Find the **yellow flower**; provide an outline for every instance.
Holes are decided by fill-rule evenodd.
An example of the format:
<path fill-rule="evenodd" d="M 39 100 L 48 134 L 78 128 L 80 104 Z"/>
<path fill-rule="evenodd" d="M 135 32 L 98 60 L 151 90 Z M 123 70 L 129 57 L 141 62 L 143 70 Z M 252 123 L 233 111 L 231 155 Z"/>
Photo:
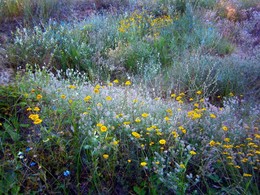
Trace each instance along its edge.
<path fill-rule="evenodd" d="M 224 141 L 226 142 L 230 142 L 230 138 L 225 138 Z"/>
<path fill-rule="evenodd" d="M 72 104 L 73 100 L 71 99 L 68 100 L 69 104 Z"/>
<path fill-rule="evenodd" d="M 39 124 L 43 121 L 42 120 L 38 118 L 39 119 L 34 120 L 33 124 L 34 123 L 35 124 Z"/>
<path fill-rule="evenodd" d="M 154 142 L 150 142 L 149 144 L 150 146 L 154 145 Z"/>
<path fill-rule="evenodd" d="M 159 139 L 159 143 L 162 145 L 165 145 L 166 144 L 166 140 L 162 139 L 160 141 Z"/>
<path fill-rule="evenodd" d="M 213 140 L 212 139 L 209 143 L 210 146 L 212 147 L 216 145 L 216 142 Z"/>
<path fill-rule="evenodd" d="M 102 104 L 101 103 L 97 103 L 98 108 L 99 107 L 102 107 Z"/>
<path fill-rule="evenodd" d="M 148 164 L 146 162 L 142 162 L 139 164 L 143 167 L 144 167 Z"/>
<path fill-rule="evenodd" d="M 140 138 L 142 136 L 140 134 L 136 132 L 132 132 L 132 135 L 136 138 Z"/>
<path fill-rule="evenodd" d="M 198 109 L 199 105 L 198 103 L 194 103 L 194 107 L 197 107 Z"/>
<path fill-rule="evenodd" d="M 41 98 L 44 97 L 40 94 L 39 94 L 36 96 L 37 100 L 43 99 Z"/>
<path fill-rule="evenodd" d="M 135 120 L 136 123 L 140 123 L 141 121 L 141 120 L 138 116 Z"/>
<path fill-rule="evenodd" d="M 95 126 L 100 127 L 104 125 L 101 123 L 97 123 L 97 125 Z"/>
<path fill-rule="evenodd" d="M 103 154 L 103 158 L 106 159 L 110 158 L 109 157 L 109 155 L 107 154 Z"/>
<path fill-rule="evenodd" d="M 130 81 L 126 81 L 125 84 L 127 86 L 131 85 L 131 82 Z"/>
<path fill-rule="evenodd" d="M 241 162 L 245 163 L 249 160 L 247 158 L 243 158 L 241 161 Z"/>
<path fill-rule="evenodd" d="M 37 114 L 31 114 L 30 113 L 29 118 L 34 121 L 38 119 L 39 119 L 39 115 Z"/>
<path fill-rule="evenodd" d="M 260 135 L 258 134 L 254 134 L 254 135 L 256 139 L 260 139 Z"/>
<path fill-rule="evenodd" d="M 107 127 L 103 125 L 103 126 L 100 127 L 101 132 L 106 132 L 107 131 Z"/>
<path fill-rule="evenodd" d="M 173 93 L 172 95 L 171 93 L 171 98 L 175 98 L 176 96 L 177 95 Z"/>
<path fill-rule="evenodd" d="M 156 161 L 155 164 L 159 165 L 161 163 L 158 161 Z"/>
<path fill-rule="evenodd" d="M 216 117 L 216 115 L 211 113 L 210 116 L 211 118 L 215 119 Z"/>
<path fill-rule="evenodd" d="M 222 130 L 224 131 L 228 131 L 228 127 L 226 126 L 222 126 Z"/>
<path fill-rule="evenodd" d="M 234 168 L 240 169 L 241 167 L 237 165 L 233 167 L 236 167 Z"/>
<path fill-rule="evenodd" d="M 84 99 L 85 102 L 89 102 L 87 101 L 91 100 L 92 97 L 88 95 L 88 97 L 87 95 Z"/>
<path fill-rule="evenodd" d="M 32 88 L 31 93 L 34 93 L 35 91 L 35 89 L 33 89 Z"/>
<path fill-rule="evenodd" d="M 94 88 L 94 93 L 98 94 L 99 93 L 99 89 L 98 88 Z"/>
<path fill-rule="evenodd" d="M 130 121 L 126 121 L 122 123 L 125 125 L 128 125 L 132 123 Z"/>
<path fill-rule="evenodd" d="M 194 99 L 193 98 L 189 98 L 189 101 L 193 101 Z"/>
<path fill-rule="evenodd" d="M 101 87 L 98 83 L 95 87 L 96 89 L 100 89 Z"/>
<path fill-rule="evenodd" d="M 29 111 L 33 110 L 29 107 L 25 110 Z"/>
<path fill-rule="evenodd" d="M 167 115 L 164 119 L 165 121 L 169 121 L 170 119 Z"/>
<path fill-rule="evenodd" d="M 106 100 L 109 101 L 113 100 L 112 99 L 112 97 L 110 96 L 106 96 Z"/>
<path fill-rule="evenodd" d="M 196 152 L 192 150 L 193 151 L 190 151 L 191 156 L 192 155 L 196 155 Z"/>
<path fill-rule="evenodd" d="M 138 101 L 138 99 L 134 99 L 133 102 L 133 103 L 137 103 Z"/>
<path fill-rule="evenodd" d="M 202 90 L 201 92 L 200 90 L 196 92 L 196 94 L 201 95 L 202 94 Z"/>
<path fill-rule="evenodd" d="M 128 159 L 128 163 L 131 163 L 131 161 L 132 160 Z"/>
<path fill-rule="evenodd" d="M 41 110 L 40 109 L 39 107 L 34 107 L 34 109 L 33 110 L 37 112 Z"/>
<path fill-rule="evenodd" d="M 252 177 L 252 175 L 250 174 L 245 173 L 244 172 L 243 177 Z"/>
<path fill-rule="evenodd" d="M 119 82 L 116 78 L 113 82 L 113 83 L 118 84 Z"/>
<path fill-rule="evenodd" d="M 66 95 L 62 94 L 60 97 L 63 99 L 66 99 Z"/>
<path fill-rule="evenodd" d="M 172 132 L 174 138 L 177 138 L 179 136 L 177 132 L 175 131 Z"/>
<path fill-rule="evenodd" d="M 184 164 L 180 164 L 180 168 L 185 169 L 185 165 Z"/>
<path fill-rule="evenodd" d="M 0 123 L 0 126 L 2 126 L 2 123 Z"/>
<path fill-rule="evenodd" d="M 69 85 L 68 88 L 73 89 L 75 89 L 77 87 L 73 85 Z"/>
<path fill-rule="evenodd" d="M 143 118 L 146 118 L 150 115 L 148 113 L 144 113 L 141 115 Z"/>
<path fill-rule="evenodd" d="M 119 141 L 115 141 L 114 140 L 113 145 L 118 145 Z"/>
<path fill-rule="evenodd" d="M 229 94 L 232 98 L 234 95 L 231 91 Z"/>

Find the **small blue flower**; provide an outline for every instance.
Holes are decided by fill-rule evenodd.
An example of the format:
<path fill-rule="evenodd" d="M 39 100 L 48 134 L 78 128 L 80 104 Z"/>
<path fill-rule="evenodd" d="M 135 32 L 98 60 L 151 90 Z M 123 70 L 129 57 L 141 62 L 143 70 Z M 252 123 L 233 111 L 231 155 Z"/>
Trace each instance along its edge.
<path fill-rule="evenodd" d="M 63 172 L 63 175 L 66 177 L 70 175 L 70 171 L 68 170 L 67 170 Z"/>
<path fill-rule="evenodd" d="M 31 162 L 30 165 L 30 167 L 32 167 L 36 165 L 36 163 L 35 162 Z"/>
<path fill-rule="evenodd" d="M 25 151 L 28 152 L 31 150 L 31 147 L 27 147 Z"/>

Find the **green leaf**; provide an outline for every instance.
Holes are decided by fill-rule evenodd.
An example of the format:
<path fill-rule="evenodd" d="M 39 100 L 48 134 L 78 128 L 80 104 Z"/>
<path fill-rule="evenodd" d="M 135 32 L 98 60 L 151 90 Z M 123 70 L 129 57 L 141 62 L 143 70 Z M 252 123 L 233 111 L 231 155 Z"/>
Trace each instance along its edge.
<path fill-rule="evenodd" d="M 10 136 L 13 141 L 19 141 L 20 137 L 20 135 L 16 132 L 15 132 L 13 127 L 7 123 L 4 123 L 3 125 L 6 131 Z"/>

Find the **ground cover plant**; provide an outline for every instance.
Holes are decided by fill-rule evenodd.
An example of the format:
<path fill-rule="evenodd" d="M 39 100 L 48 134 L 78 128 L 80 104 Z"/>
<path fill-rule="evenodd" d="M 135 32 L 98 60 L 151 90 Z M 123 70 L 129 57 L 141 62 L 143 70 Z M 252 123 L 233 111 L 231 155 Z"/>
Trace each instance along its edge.
<path fill-rule="evenodd" d="M 16 70 L 16 77 L 12 84 L 0 86 L 0 192 L 4 194 L 38 193 L 43 194 L 61 193 L 68 194 L 259 194 L 260 116 L 259 100 L 260 50 L 257 44 L 257 23 L 259 16 L 252 10 L 251 23 L 241 23 L 245 18 L 243 12 L 256 9 L 258 1 L 197 1 L 182 0 L 130 1 L 77 1 L 82 7 L 87 6 L 94 14 L 79 21 L 60 18 L 59 13 L 72 9 L 72 1 L 0 1 L 1 20 L 22 17 L 26 21 L 24 26 L 13 31 L 10 39 L 5 45 L 7 64 Z M 250 33 L 244 39 L 240 38 L 241 32 L 240 25 Z M 227 31 L 223 23 L 232 25 L 233 32 Z M 28 25 L 27 14 L 34 20 Z M 241 49 L 245 57 L 237 56 Z"/>

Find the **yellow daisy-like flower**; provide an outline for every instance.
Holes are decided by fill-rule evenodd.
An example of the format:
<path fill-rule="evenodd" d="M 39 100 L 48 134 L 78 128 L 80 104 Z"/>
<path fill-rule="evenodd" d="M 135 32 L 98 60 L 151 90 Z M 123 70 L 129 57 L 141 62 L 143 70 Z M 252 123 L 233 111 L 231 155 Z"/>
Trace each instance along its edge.
<path fill-rule="evenodd" d="M 100 127 L 101 132 L 106 132 L 107 131 L 107 127 L 103 125 L 103 126 Z"/>
<path fill-rule="evenodd" d="M 60 97 L 63 99 L 66 99 L 66 95 L 62 94 Z"/>
<path fill-rule="evenodd" d="M 196 94 L 201 95 L 202 94 L 202 90 L 201 92 L 200 90 L 196 92 Z"/>
<path fill-rule="evenodd" d="M 172 95 L 171 93 L 171 98 L 175 98 L 176 96 L 177 95 L 173 93 Z"/>
<path fill-rule="evenodd" d="M 159 139 L 159 143 L 162 145 L 165 145 L 166 144 L 166 140 L 162 139 L 160 141 Z"/>
<path fill-rule="evenodd" d="M 180 164 L 180 168 L 185 169 L 185 165 L 184 164 Z"/>
<path fill-rule="evenodd" d="M 138 116 L 135 120 L 136 123 L 140 123 L 141 121 L 141 120 Z"/>
<path fill-rule="evenodd" d="M 170 121 L 170 119 L 167 115 L 164 119 L 166 121 Z"/>
<path fill-rule="evenodd" d="M 106 96 L 106 100 L 109 101 L 113 100 L 112 99 L 112 97 L 110 96 Z"/>
<path fill-rule="evenodd" d="M 25 110 L 30 111 L 33 109 L 29 107 Z"/>
<path fill-rule="evenodd" d="M 146 118 L 150 115 L 148 113 L 144 113 L 141 115 L 143 118 Z"/>
<path fill-rule="evenodd" d="M 43 96 L 40 94 L 39 93 L 36 97 L 37 101 L 38 100 L 42 99 Z"/>
<path fill-rule="evenodd" d="M 98 94 L 100 92 L 98 88 L 94 88 L 94 93 Z"/>
<path fill-rule="evenodd" d="M 131 85 L 131 81 L 126 81 L 125 84 L 127 86 Z"/>
<path fill-rule="evenodd" d="M 75 89 L 77 87 L 73 85 L 69 85 L 68 88 L 73 89 Z"/>
<path fill-rule="evenodd" d="M 113 83 L 118 84 L 119 82 L 116 78 L 113 82 Z"/>
<path fill-rule="evenodd" d="M 30 113 L 29 118 L 34 121 L 38 119 L 39 119 L 39 115 L 37 114 L 31 114 Z"/>
<path fill-rule="evenodd" d="M 88 95 L 88 97 L 87 95 L 84 99 L 85 102 L 89 102 L 87 101 L 91 100 L 92 97 Z"/>
<path fill-rule="evenodd" d="M 39 119 L 34 120 L 34 122 L 33 123 L 37 125 L 38 124 L 42 123 L 42 120 L 38 118 Z"/>
<path fill-rule="evenodd" d="M 137 103 L 138 101 L 138 99 L 134 99 L 133 102 L 133 103 Z"/>
<path fill-rule="evenodd" d="M 196 152 L 192 150 L 193 151 L 190 151 L 191 156 L 192 155 L 196 155 L 197 153 Z"/>
<path fill-rule="evenodd" d="M 158 161 L 156 161 L 155 164 L 159 165 L 161 163 Z"/>
<path fill-rule="evenodd" d="M 230 138 L 225 138 L 224 141 L 226 142 L 230 142 Z"/>
<path fill-rule="evenodd" d="M 216 145 L 216 142 L 213 140 L 212 139 L 209 143 L 210 146 L 212 147 Z"/>
<path fill-rule="evenodd" d="M 142 162 L 139 164 L 143 167 L 147 166 L 147 163 L 146 162 Z"/>
<path fill-rule="evenodd" d="M 118 145 L 119 143 L 119 141 L 113 141 L 113 145 Z"/>
<path fill-rule="evenodd" d="M 72 104 L 73 100 L 71 99 L 68 100 L 69 104 Z"/>
<path fill-rule="evenodd" d="M 103 154 L 103 158 L 106 159 L 110 158 L 109 157 L 109 155 L 107 154 Z"/>
<path fill-rule="evenodd" d="M 97 126 L 98 127 L 102 127 L 104 125 L 101 123 L 97 123 L 96 127 Z"/>
<path fill-rule="evenodd" d="M 244 172 L 243 177 L 252 177 L 252 174 L 249 174 L 245 173 Z"/>
<path fill-rule="evenodd" d="M 130 159 L 126 160 L 129 162 L 127 163 L 131 163 L 131 160 Z"/>
<path fill-rule="evenodd" d="M 177 138 L 179 136 L 177 132 L 175 131 L 172 132 L 174 138 Z"/>
<path fill-rule="evenodd" d="M 40 108 L 38 107 L 34 107 L 33 110 L 37 112 L 41 111 L 40 110 Z"/>
<path fill-rule="evenodd" d="M 141 138 L 141 135 L 140 134 L 136 132 L 132 132 L 132 135 L 136 138 Z"/>
<path fill-rule="evenodd" d="M 224 131 L 228 131 L 228 127 L 226 126 L 222 126 L 222 130 Z"/>
<path fill-rule="evenodd" d="M 210 115 L 210 119 L 211 118 L 215 119 L 216 117 L 216 115 L 211 113 Z"/>

